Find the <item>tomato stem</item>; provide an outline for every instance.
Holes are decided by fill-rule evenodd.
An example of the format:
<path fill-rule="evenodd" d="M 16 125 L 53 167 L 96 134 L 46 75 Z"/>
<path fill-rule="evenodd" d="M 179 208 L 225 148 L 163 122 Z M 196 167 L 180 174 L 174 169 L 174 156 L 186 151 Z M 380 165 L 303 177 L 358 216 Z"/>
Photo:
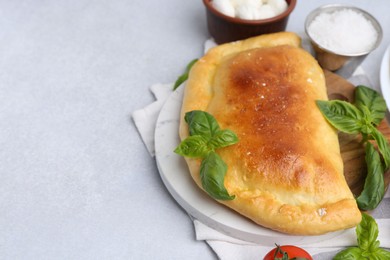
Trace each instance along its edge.
<path fill-rule="evenodd" d="M 274 260 L 308 260 L 310 259 L 299 257 L 295 257 L 290 259 L 287 252 L 283 251 L 279 245 L 277 244 L 275 244 L 276 248 L 274 255 Z M 283 255 L 282 256 L 282 258 L 276 256 L 279 254 Z"/>

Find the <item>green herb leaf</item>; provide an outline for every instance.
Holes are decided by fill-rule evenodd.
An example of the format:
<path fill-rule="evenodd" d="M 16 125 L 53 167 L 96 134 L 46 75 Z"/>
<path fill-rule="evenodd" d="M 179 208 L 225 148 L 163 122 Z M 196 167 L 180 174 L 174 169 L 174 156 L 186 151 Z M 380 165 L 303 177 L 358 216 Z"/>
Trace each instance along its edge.
<path fill-rule="evenodd" d="M 224 185 L 224 178 L 227 171 L 227 166 L 218 154 L 214 152 L 210 152 L 202 161 L 200 168 L 200 173 L 202 185 L 206 192 L 212 197 L 218 200 L 231 200 L 235 198 L 235 196 L 230 196 L 227 191 Z"/>
<path fill-rule="evenodd" d="M 378 226 L 374 218 L 364 212 L 362 215 L 362 220 L 360 224 L 356 227 L 356 232 L 358 239 L 358 246 L 363 250 L 362 255 L 367 257 L 365 259 L 390 259 L 390 258 L 386 258 L 390 256 L 390 252 L 383 249 L 379 247 L 381 243 L 377 240 L 379 232 Z M 385 258 L 381 258 L 384 256 Z"/>
<path fill-rule="evenodd" d="M 360 248 L 354 247 L 350 247 L 338 253 L 333 259 L 334 260 L 366 260 L 367 258 L 362 256 L 362 251 Z"/>
<path fill-rule="evenodd" d="M 360 110 L 364 106 L 366 106 L 370 112 L 371 116 L 371 120 L 374 125 L 377 125 L 384 119 L 387 108 L 386 103 L 382 96 L 379 93 L 372 89 L 368 87 L 361 85 L 360 85 L 356 87 L 355 94 L 355 104 Z"/>
<path fill-rule="evenodd" d="M 191 62 L 187 65 L 184 73 L 178 77 L 174 84 L 173 89 L 174 90 L 175 90 L 184 82 L 188 79 L 189 73 L 192 67 L 198 60 L 199 59 L 195 59 L 191 61 L 189 61 Z"/>
<path fill-rule="evenodd" d="M 365 180 L 363 192 L 360 195 L 356 200 L 358 205 L 360 209 L 365 210 L 371 210 L 376 208 L 383 198 L 385 193 L 384 180 L 383 174 L 384 172 L 381 161 L 379 153 L 375 149 L 373 145 L 369 142 L 366 143 L 365 152 L 366 154 L 365 158 L 367 165 L 367 175 Z"/>
<path fill-rule="evenodd" d="M 174 152 L 180 155 L 193 158 L 201 158 L 205 157 L 210 150 L 210 149 L 207 144 L 208 140 L 202 136 L 198 135 L 193 135 L 195 136 L 190 136 L 181 142 L 178 147 L 174 150 Z"/>
<path fill-rule="evenodd" d="M 196 110 L 188 112 L 185 115 L 185 121 L 188 123 L 190 135 L 200 135 L 206 138 L 211 139 L 220 128 L 218 123 L 214 117 L 210 114 L 204 111 Z"/>
<path fill-rule="evenodd" d="M 209 143 L 209 146 L 215 149 L 224 147 L 229 146 L 238 142 L 238 138 L 236 134 L 230 130 L 226 129 L 227 130 L 220 130 L 215 133 L 211 139 Z"/>
<path fill-rule="evenodd" d="M 360 110 L 351 104 L 347 102 L 338 100 L 327 101 L 317 100 L 316 102 L 318 107 L 329 123 L 339 130 L 346 133 L 351 134 L 358 134 L 363 124 L 362 122 L 363 116 Z"/>
<path fill-rule="evenodd" d="M 358 259 L 376 259 L 380 260 L 385 259 L 390 259 L 390 252 L 383 249 L 379 247 L 380 243 L 377 239 L 379 231 L 375 219 L 366 213 L 362 213 L 362 220 L 356 228 L 356 232 L 358 245 L 357 247 L 351 247 L 344 250 L 338 253 L 332 260 L 340 260 L 349 259 L 353 260 Z"/>
<path fill-rule="evenodd" d="M 356 230 L 358 246 L 362 251 L 371 252 L 376 250 L 379 246 L 377 242 L 378 233 L 379 233 L 378 227 L 376 222 L 374 218 L 369 215 L 365 213 L 362 213 L 362 219 L 360 223 L 356 228 Z"/>
<path fill-rule="evenodd" d="M 371 255 L 375 255 L 377 257 L 375 258 L 371 258 L 374 259 L 380 260 L 385 259 L 390 259 L 390 252 L 381 248 L 378 248 L 377 251 L 376 251 Z"/>
<path fill-rule="evenodd" d="M 378 146 L 380 152 L 384 160 L 385 164 L 385 170 L 389 169 L 390 163 L 390 148 L 389 144 L 384 136 L 377 128 L 373 127 L 372 128 L 372 132 L 371 134 L 372 136 L 375 140 Z"/>

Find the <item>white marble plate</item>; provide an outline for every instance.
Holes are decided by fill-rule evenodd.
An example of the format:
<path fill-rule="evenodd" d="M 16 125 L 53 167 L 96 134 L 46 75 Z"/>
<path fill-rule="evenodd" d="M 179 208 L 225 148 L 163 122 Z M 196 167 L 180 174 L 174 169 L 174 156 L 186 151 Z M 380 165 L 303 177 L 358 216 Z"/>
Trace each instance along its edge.
<path fill-rule="evenodd" d="M 260 226 L 251 221 L 212 199 L 197 187 L 190 174 L 184 159 L 173 152 L 175 148 L 179 143 L 178 129 L 179 127 L 179 115 L 181 107 L 183 92 L 183 87 L 172 93 L 163 107 L 158 118 L 155 133 L 155 139 L 156 159 L 161 178 L 169 191 L 177 202 L 191 215 L 205 224 L 224 234 L 249 242 L 259 243 L 263 245 L 274 246 L 275 243 L 282 244 L 305 244 L 323 241 L 331 239 L 343 233 L 344 231 L 331 233 L 319 236 L 293 236 L 284 234 L 267 229 Z"/>
<path fill-rule="evenodd" d="M 385 52 L 384 56 L 381 63 L 380 76 L 380 82 L 382 94 L 386 102 L 388 109 L 390 109 L 390 45 Z"/>

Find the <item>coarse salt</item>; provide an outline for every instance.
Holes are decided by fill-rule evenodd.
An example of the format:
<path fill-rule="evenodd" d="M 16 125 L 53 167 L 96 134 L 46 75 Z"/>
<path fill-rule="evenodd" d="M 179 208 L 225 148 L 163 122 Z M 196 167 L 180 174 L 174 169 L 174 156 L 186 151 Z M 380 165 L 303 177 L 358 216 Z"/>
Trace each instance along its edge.
<path fill-rule="evenodd" d="M 351 9 L 343 9 L 328 13 L 321 13 L 308 25 L 308 33 L 310 36 L 318 45 L 335 53 L 342 54 L 354 54 L 367 52 L 373 47 L 378 37 L 378 33 L 371 22 L 361 13 Z"/>

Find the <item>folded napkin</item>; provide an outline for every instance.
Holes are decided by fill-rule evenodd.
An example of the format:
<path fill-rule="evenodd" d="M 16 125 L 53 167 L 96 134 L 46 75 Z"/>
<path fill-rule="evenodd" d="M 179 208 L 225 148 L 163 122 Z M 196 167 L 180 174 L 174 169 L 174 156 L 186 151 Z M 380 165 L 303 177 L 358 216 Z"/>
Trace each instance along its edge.
<path fill-rule="evenodd" d="M 145 107 L 141 109 L 134 111 L 132 115 L 133 120 L 149 153 L 153 158 L 155 154 L 154 135 L 157 119 L 161 109 L 164 104 L 166 100 L 172 93 L 173 88 L 173 84 L 162 84 L 158 83 L 151 86 L 150 89 L 156 99 L 156 101 Z"/>
<path fill-rule="evenodd" d="M 227 260 L 261 259 L 265 254 L 273 248 L 237 239 L 222 233 L 204 224 L 190 216 L 194 224 L 196 235 L 196 239 L 200 241 L 206 241 L 220 259 Z M 154 132 L 158 115 L 165 101 L 172 93 L 173 84 L 163 84 L 159 83 L 151 86 L 150 90 L 156 98 L 155 102 L 141 109 L 134 111 L 132 115 L 135 124 L 146 147 L 151 156 L 154 157 L 155 153 L 154 144 Z M 331 259 L 337 252 L 346 247 L 356 245 L 357 241 L 356 238 L 355 229 L 350 229 L 343 233 L 337 237 L 324 241 L 310 244 L 298 245 L 304 248 L 317 260 Z M 390 248 L 390 188 L 386 194 L 384 199 L 376 210 L 372 214 L 375 218 L 378 224 L 379 230 L 379 234 L 378 238 L 381 243 L 381 247 Z M 370 82 L 361 67 L 358 68 L 349 80 L 352 84 L 361 84 L 370 85 Z M 215 44 L 213 40 L 207 40 L 205 43 L 205 51 L 214 46 Z"/>

